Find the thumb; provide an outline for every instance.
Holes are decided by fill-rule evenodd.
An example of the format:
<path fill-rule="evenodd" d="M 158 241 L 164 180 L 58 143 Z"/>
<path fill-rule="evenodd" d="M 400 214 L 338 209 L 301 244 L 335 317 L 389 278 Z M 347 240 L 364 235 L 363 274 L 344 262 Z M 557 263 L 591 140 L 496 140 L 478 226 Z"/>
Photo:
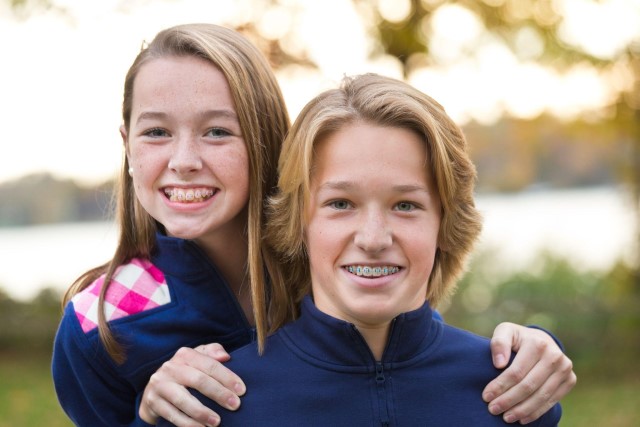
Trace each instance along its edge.
<path fill-rule="evenodd" d="M 506 367 L 510 358 L 512 350 L 517 352 L 519 348 L 518 334 L 517 329 L 520 326 L 507 322 L 502 322 L 495 329 L 490 344 L 493 363 L 498 370 Z"/>

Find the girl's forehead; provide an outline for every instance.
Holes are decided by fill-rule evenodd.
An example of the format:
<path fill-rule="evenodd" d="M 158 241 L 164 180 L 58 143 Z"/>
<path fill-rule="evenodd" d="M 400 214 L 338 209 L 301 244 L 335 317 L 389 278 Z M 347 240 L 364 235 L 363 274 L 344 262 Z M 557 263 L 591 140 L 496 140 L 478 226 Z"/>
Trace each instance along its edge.
<path fill-rule="evenodd" d="M 133 94 L 132 111 L 140 113 L 141 109 L 160 107 L 175 111 L 198 110 L 224 110 L 235 111 L 235 103 L 232 96 L 230 87 L 224 74 L 211 63 L 203 59 L 191 56 L 179 57 L 172 56 L 154 59 L 144 64 L 140 69 L 134 83 Z"/>

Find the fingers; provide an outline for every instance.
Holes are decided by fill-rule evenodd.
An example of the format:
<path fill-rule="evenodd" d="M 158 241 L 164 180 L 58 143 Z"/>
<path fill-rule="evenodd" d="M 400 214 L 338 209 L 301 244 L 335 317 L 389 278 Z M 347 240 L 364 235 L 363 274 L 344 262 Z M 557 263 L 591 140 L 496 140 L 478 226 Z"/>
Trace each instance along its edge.
<path fill-rule="evenodd" d="M 520 421 L 521 424 L 525 424 L 535 421 L 550 409 L 554 405 L 560 401 L 576 384 L 576 377 L 571 368 L 566 371 L 560 370 L 552 375 L 527 398 L 504 412 L 503 417 L 506 422 L 511 422 Z M 489 404 L 490 411 L 496 415 L 504 411 L 499 406 L 510 406 L 509 400 L 511 399 L 508 391 L 507 393 Z M 526 378 L 522 381 L 532 383 L 536 381 Z M 506 403 L 499 403 L 498 400 L 504 398 Z"/>
<path fill-rule="evenodd" d="M 520 424 L 527 424 L 536 420 L 546 413 L 551 407 L 560 401 L 576 384 L 576 378 L 575 373 L 571 372 L 570 378 L 559 384 L 554 384 L 549 387 L 544 385 L 528 399 L 521 404 L 515 407 L 504 416 L 510 416 L 510 419 L 519 420 Z M 549 389 L 555 389 L 555 392 L 549 396 Z"/>
<path fill-rule="evenodd" d="M 487 386 L 483 393 L 483 399 L 488 402 L 493 400 L 497 397 L 511 390 L 510 396 L 517 399 L 510 407 L 518 403 L 529 396 L 542 384 L 542 380 L 549 376 L 549 371 L 545 377 L 543 372 L 538 376 L 530 377 L 525 380 L 529 373 L 541 360 L 545 351 L 549 344 L 542 336 L 537 339 L 525 341 L 524 343 L 514 342 L 521 349 L 515 356 L 511 365 Z M 531 330 L 538 334 L 547 334 L 538 330 Z M 517 325 L 512 325 L 519 328 L 524 328 Z M 561 356 L 562 354 L 558 348 L 558 352 Z M 516 390 L 512 390 L 515 386 Z"/>
<path fill-rule="evenodd" d="M 212 343 L 208 344 L 201 345 L 195 348 L 195 350 L 212 358 L 220 362 L 225 362 L 229 360 L 230 356 L 219 343 Z"/>
<path fill-rule="evenodd" d="M 196 427 L 209 426 L 214 427 L 220 425 L 220 417 L 214 412 L 204 406 L 183 387 L 177 386 L 174 389 L 167 388 L 158 395 L 145 393 L 141 407 L 141 417 L 147 422 L 151 424 L 156 424 L 158 417 L 164 418 L 173 424 L 179 427 Z M 145 403 L 149 406 L 153 405 L 156 416 L 156 421 L 152 422 L 146 419 L 142 414 L 142 409 Z M 172 398 L 172 402 L 164 398 L 166 391 Z"/>
<path fill-rule="evenodd" d="M 181 348 L 172 359 L 166 362 L 161 368 L 163 375 L 161 379 L 172 379 L 183 386 L 195 389 L 227 409 L 236 410 L 240 403 L 239 397 L 246 392 L 245 386 L 241 379 L 217 360 L 189 348 Z"/>
<path fill-rule="evenodd" d="M 220 422 L 220 418 L 216 413 L 205 407 L 183 387 L 175 383 L 162 381 L 158 376 L 154 376 L 150 381 L 144 392 L 139 411 L 141 417 L 145 422 L 156 425 L 158 418 L 164 418 L 179 427 L 203 426 L 217 426 Z"/>
<path fill-rule="evenodd" d="M 221 363 L 216 357 L 222 360 L 228 360 L 229 356 L 222 347 L 216 344 L 209 344 L 195 349 L 183 348 L 177 351 L 173 358 L 163 364 L 151 377 L 144 392 L 139 412 L 142 419 L 154 425 L 158 417 L 165 418 L 180 427 L 186 426 L 219 425 L 220 417 L 213 411 L 205 406 L 186 389 L 191 388 L 197 390 L 220 405 L 230 410 L 236 410 L 240 404 L 239 396 L 243 395 L 247 389 L 241 379 Z"/>
<path fill-rule="evenodd" d="M 516 344 L 519 344 L 518 330 L 523 327 L 512 323 L 503 322 L 495 328 L 490 344 L 493 362 L 495 367 L 499 369 L 505 368 L 510 358 L 512 349 L 517 352 Z"/>
<path fill-rule="evenodd" d="M 483 398 L 489 402 L 489 411 L 493 414 L 504 413 L 503 418 L 508 422 L 513 422 L 518 420 L 522 423 L 535 421 L 571 390 L 576 383 L 576 379 L 571 360 L 565 356 L 557 345 L 548 334 L 540 330 L 513 325 L 518 328 L 524 328 L 515 335 L 520 335 L 518 342 L 514 342 L 514 347 L 519 345 L 520 351 L 516 354 L 512 365 L 486 387 L 483 393 Z"/>

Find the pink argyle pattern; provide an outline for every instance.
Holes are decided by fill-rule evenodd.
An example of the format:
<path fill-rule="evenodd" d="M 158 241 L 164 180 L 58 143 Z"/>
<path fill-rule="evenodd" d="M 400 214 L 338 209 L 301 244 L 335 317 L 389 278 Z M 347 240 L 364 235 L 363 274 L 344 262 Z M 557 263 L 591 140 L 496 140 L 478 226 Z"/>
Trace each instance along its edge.
<path fill-rule="evenodd" d="M 166 281 L 162 272 L 147 260 L 134 258 L 129 263 L 118 268 L 113 277 L 112 282 L 105 296 L 105 317 L 109 321 L 138 313 L 169 303 L 171 299 Z M 102 276 L 82 291 L 74 296 L 72 300 L 77 318 L 85 334 L 98 326 L 98 303 L 100 292 L 104 283 L 104 276 Z"/>

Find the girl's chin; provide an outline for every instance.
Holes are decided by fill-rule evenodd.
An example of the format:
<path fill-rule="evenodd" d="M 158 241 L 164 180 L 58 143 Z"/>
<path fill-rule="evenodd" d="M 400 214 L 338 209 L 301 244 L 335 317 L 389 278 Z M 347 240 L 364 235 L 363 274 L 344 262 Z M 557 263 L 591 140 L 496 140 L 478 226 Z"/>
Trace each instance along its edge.
<path fill-rule="evenodd" d="M 203 231 L 200 227 L 195 227 L 191 228 L 189 227 L 165 227 L 165 232 L 168 236 L 181 239 L 190 240 L 194 240 L 200 237 L 202 237 Z"/>

